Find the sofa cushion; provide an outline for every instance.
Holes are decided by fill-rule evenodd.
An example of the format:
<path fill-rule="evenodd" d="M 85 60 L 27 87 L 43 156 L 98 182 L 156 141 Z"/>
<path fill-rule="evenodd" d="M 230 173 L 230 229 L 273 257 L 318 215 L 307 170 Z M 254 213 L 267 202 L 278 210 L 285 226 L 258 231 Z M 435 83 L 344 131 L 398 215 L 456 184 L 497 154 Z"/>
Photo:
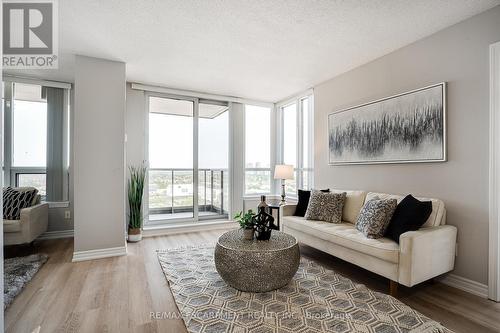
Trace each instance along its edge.
<path fill-rule="evenodd" d="M 313 190 L 311 194 L 308 207 L 306 212 L 305 217 L 310 220 L 319 220 L 334 223 L 342 223 L 342 212 L 346 196 L 346 192 L 340 193 L 328 193 L 320 191 Z"/>
<path fill-rule="evenodd" d="M 422 227 L 427 227 L 438 226 L 445 223 L 445 213 L 446 213 L 443 201 L 436 199 L 421 197 L 414 197 L 421 201 L 432 201 L 432 213 Z M 377 197 L 381 199 L 388 199 L 392 198 L 397 200 L 398 204 L 405 196 L 389 194 L 384 193 L 368 192 L 365 199 L 365 202 Z"/>
<path fill-rule="evenodd" d="M 345 190 L 347 191 L 336 189 L 332 189 L 331 192 L 335 193 L 339 193 L 346 192 L 346 198 L 343 210 L 342 220 L 348 222 L 355 224 L 357 220 L 358 215 L 365 202 L 365 199 L 367 192 L 363 191 L 351 191 Z"/>
<path fill-rule="evenodd" d="M 310 191 L 304 190 L 300 190 L 299 188 L 298 193 L 298 200 L 295 212 L 294 211 L 294 216 L 299 216 L 303 217 L 305 215 L 309 201 L 310 195 Z"/>
<path fill-rule="evenodd" d="M 385 238 L 371 239 L 367 238 L 350 223 L 335 224 L 326 222 L 306 220 L 304 217 L 287 216 L 283 218 L 283 222 L 286 228 L 290 228 L 298 231 L 318 238 L 327 241 L 334 243 L 359 252 L 368 255 L 390 262 L 395 263 L 399 263 L 399 245 L 391 239 Z"/>
<path fill-rule="evenodd" d="M 3 230 L 5 233 L 9 233 L 20 232 L 21 230 L 21 224 L 20 220 L 5 220 L 4 218 L 3 223 Z"/>
<path fill-rule="evenodd" d="M 410 194 L 405 197 L 398 205 L 394 213 L 390 223 L 386 231 L 385 236 L 399 243 L 400 235 L 406 232 L 418 230 L 427 220 L 432 212 L 432 203 L 429 201 L 419 201 Z"/>
<path fill-rule="evenodd" d="M 307 190 L 303 190 L 299 189 L 298 192 L 298 200 L 294 214 L 294 216 L 299 216 L 304 217 L 307 210 L 308 205 L 310 197 L 311 191 Z M 326 192 L 324 193 L 330 192 L 330 189 L 322 189 L 321 192 Z"/>
<path fill-rule="evenodd" d="M 392 217 L 397 205 L 396 199 L 373 199 L 366 202 L 359 215 L 355 227 L 360 231 L 368 238 L 379 238 L 383 237 Z"/>

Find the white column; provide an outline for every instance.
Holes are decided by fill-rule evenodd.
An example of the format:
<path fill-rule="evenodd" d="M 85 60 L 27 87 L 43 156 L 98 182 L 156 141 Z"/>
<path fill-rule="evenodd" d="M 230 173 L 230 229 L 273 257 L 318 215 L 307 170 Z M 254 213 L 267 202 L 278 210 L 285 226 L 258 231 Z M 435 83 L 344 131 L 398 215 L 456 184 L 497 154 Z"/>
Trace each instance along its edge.
<path fill-rule="evenodd" d="M 81 56 L 76 56 L 75 71 L 74 146 L 74 257 L 74 261 L 126 254 L 125 229 L 125 124 L 126 92 L 125 63 Z"/>

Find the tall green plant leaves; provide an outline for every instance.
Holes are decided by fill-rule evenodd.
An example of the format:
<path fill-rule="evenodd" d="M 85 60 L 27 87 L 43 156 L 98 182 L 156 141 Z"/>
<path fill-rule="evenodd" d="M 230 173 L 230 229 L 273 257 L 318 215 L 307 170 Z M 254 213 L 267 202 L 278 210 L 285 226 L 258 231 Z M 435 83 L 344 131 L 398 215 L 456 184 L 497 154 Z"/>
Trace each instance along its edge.
<path fill-rule="evenodd" d="M 147 169 L 143 164 L 139 167 L 129 166 L 130 176 L 128 180 L 128 191 L 129 213 L 129 228 L 141 228 L 143 220 L 142 209 L 142 200 L 145 180 Z"/>

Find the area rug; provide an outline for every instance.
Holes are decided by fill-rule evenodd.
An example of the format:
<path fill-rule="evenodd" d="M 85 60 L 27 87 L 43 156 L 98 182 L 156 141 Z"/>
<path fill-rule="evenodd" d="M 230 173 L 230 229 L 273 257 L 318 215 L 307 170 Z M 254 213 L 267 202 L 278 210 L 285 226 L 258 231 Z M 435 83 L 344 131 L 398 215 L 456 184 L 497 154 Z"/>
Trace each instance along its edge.
<path fill-rule="evenodd" d="M 27 283 L 31 280 L 41 267 L 47 260 L 48 256 L 44 254 L 34 254 L 29 256 L 4 259 L 4 310 L 12 303 L 14 299 L 22 290 Z"/>
<path fill-rule="evenodd" d="M 370 332 L 383 333 L 400 332 L 409 333 L 452 332 L 440 324 L 430 319 L 389 295 L 373 291 L 366 287 L 336 273 L 311 260 L 302 258 L 298 271 L 290 283 L 281 289 L 265 293 L 248 293 L 239 291 L 227 285 L 216 271 L 213 258 L 213 246 L 198 247 L 158 251 L 158 259 L 172 291 L 176 304 L 189 332 L 206 333 L 239 332 L 243 333 L 288 332 Z M 161 319 L 179 316 L 179 313 L 161 313 Z"/>

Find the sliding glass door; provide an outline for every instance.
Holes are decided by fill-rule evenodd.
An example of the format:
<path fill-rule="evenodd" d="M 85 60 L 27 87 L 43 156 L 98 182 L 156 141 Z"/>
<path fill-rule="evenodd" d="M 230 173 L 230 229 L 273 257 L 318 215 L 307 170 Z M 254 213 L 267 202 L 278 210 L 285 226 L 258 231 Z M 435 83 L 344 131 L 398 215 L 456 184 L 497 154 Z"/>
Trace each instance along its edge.
<path fill-rule="evenodd" d="M 157 224 L 180 221 L 196 221 L 206 219 L 227 218 L 229 203 L 228 184 L 229 180 L 228 155 L 228 104 L 220 102 L 162 96 L 148 96 L 149 114 L 149 175 L 148 180 L 149 222 Z"/>
<path fill-rule="evenodd" d="M 201 100 L 199 101 L 198 151 L 198 157 L 199 173 L 198 182 L 198 197 L 199 219 L 208 219 L 213 218 L 228 217 L 229 197 L 229 151 L 228 147 L 229 127 L 229 112 L 227 103 Z"/>

